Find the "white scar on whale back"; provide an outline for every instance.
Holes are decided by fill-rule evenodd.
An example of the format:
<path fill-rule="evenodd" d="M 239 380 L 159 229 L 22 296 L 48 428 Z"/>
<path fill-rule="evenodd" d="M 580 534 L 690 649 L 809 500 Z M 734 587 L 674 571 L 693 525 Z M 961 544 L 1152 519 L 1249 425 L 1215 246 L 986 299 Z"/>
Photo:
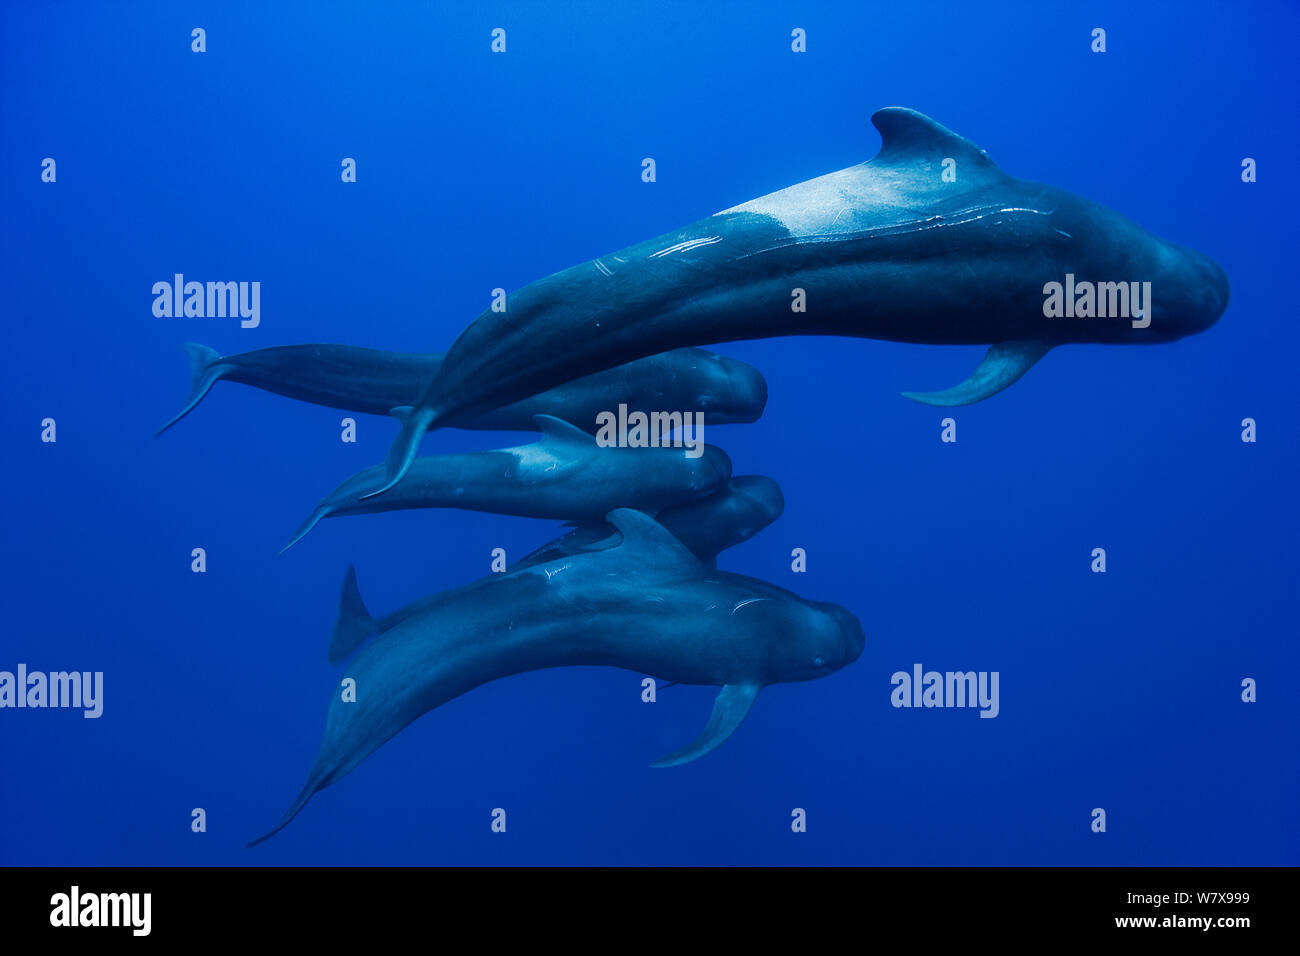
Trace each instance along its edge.
<path fill-rule="evenodd" d="M 801 238 L 817 235 L 840 234 L 861 231 L 866 225 L 854 212 L 859 210 L 870 213 L 878 226 L 880 210 L 890 208 L 898 209 L 900 221 L 906 219 L 913 210 L 899 202 L 900 193 L 883 186 L 878 177 L 868 175 L 865 163 L 797 184 L 719 212 L 719 216 L 731 213 L 752 213 L 766 215 L 776 220 L 794 237 Z"/>
<path fill-rule="evenodd" d="M 999 204 L 973 207 L 944 215 L 916 216 L 926 206 L 902 202 L 905 193 L 882 182 L 880 169 L 869 170 L 870 164 L 865 163 L 777 191 L 715 214 L 751 213 L 769 216 L 778 222 L 796 241 L 893 234 L 968 223 L 997 214 L 1027 214 L 1049 216 L 1052 212 L 1024 207 L 1004 207 Z M 895 216 L 882 223 L 881 210 L 894 210 Z"/>
<path fill-rule="evenodd" d="M 515 457 L 520 470 L 533 469 L 539 472 L 553 472 L 558 470 L 562 464 L 560 458 L 547 448 L 541 447 L 545 442 L 537 442 L 532 444 L 507 450 Z"/>

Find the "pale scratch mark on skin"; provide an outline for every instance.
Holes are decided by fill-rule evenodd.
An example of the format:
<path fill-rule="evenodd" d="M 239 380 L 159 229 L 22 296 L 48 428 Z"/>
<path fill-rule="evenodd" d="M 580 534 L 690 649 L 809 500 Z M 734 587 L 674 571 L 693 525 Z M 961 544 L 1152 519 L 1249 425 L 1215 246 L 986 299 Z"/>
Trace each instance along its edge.
<path fill-rule="evenodd" d="M 753 603 L 770 600 L 770 598 L 757 598 L 747 599 L 736 604 L 731 611 L 732 616 L 743 607 Z"/>
<path fill-rule="evenodd" d="M 684 241 L 650 254 L 649 258 L 659 258 L 679 252 L 685 252 L 702 246 L 711 245 L 721 241 L 722 236 L 708 236 Z"/>
<path fill-rule="evenodd" d="M 555 575 L 570 568 L 572 566 L 568 563 L 554 569 L 542 568 L 543 571 L 546 575 L 548 583 L 552 578 Z"/>

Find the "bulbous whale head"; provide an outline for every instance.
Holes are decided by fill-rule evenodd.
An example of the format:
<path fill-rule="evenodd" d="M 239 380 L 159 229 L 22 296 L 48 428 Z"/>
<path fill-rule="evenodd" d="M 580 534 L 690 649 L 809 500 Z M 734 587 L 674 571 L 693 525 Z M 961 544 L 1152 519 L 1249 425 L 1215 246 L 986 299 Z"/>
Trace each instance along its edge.
<path fill-rule="evenodd" d="M 773 636 L 766 650 L 763 683 L 792 682 L 816 679 L 827 675 L 855 661 L 865 648 L 865 635 L 860 621 L 848 610 L 836 604 L 797 599 L 791 600 L 759 601 L 745 607 L 767 617 L 765 632 Z"/>
<path fill-rule="evenodd" d="M 759 370 L 746 363 L 720 355 L 708 353 L 708 364 L 706 368 L 706 384 L 697 398 L 698 410 L 708 414 L 708 419 L 712 424 L 752 423 L 760 418 L 767 402 L 767 387 L 765 379 Z"/>
<path fill-rule="evenodd" d="M 1111 209 L 1062 191 L 1045 189 L 1036 198 L 1053 212 L 1042 223 L 1053 232 L 1044 236 L 1042 249 L 1049 250 L 1047 271 L 1054 271 L 1052 288 L 1059 304 L 1047 321 L 1056 334 L 1048 333 L 1048 340 L 1112 342 L 1139 344 L 1168 342 L 1206 330 L 1221 318 L 1229 301 L 1229 281 L 1223 269 L 1207 255 L 1189 247 L 1165 240 Z M 1044 305 L 1045 317 L 1053 307 Z"/>
<path fill-rule="evenodd" d="M 726 452 L 716 446 L 704 444 L 700 455 L 696 459 L 686 458 L 692 465 L 689 477 L 690 488 L 697 491 L 708 492 L 725 486 L 732 475 L 732 463 Z M 689 456 L 689 451 L 684 453 Z"/>
<path fill-rule="evenodd" d="M 719 553 L 750 538 L 779 517 L 784 508 L 784 499 L 777 483 L 766 476 L 747 475 L 732 477 L 726 485 L 707 497 L 684 504 L 671 507 L 659 513 L 656 519 L 701 560 L 714 560 Z"/>
<path fill-rule="evenodd" d="M 739 523 L 761 527 L 768 525 L 783 513 L 785 504 L 783 494 L 778 484 L 767 476 L 745 475 L 732 478 L 727 489 L 730 493 L 730 501 Z"/>
<path fill-rule="evenodd" d="M 1153 282 L 1153 289 L 1162 289 L 1162 293 L 1152 294 L 1158 304 L 1156 314 L 1167 328 L 1157 331 L 1157 335 L 1167 334 L 1171 337 L 1179 337 L 1204 331 L 1216 323 L 1226 309 L 1230 294 L 1229 281 L 1223 269 L 1212 258 L 1190 248 L 1166 242 L 1158 269 L 1159 275 Z"/>
<path fill-rule="evenodd" d="M 865 646 L 865 635 L 859 619 L 846 609 L 836 604 L 819 602 L 808 602 L 813 613 L 808 615 L 803 629 L 795 635 L 792 650 L 794 654 L 793 666 L 785 680 L 807 680 L 822 677 L 851 663 L 859 657 Z"/>

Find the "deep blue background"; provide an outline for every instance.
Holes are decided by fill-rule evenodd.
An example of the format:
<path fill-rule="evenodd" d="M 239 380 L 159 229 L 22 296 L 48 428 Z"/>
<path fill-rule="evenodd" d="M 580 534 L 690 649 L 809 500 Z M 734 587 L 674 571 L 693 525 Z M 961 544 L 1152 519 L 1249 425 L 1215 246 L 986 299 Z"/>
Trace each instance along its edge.
<path fill-rule="evenodd" d="M 0 711 L 0 861 L 8 863 L 677 863 L 1244 864 L 1297 863 L 1295 255 L 1295 14 L 1289 3 L 889 4 L 389 4 L 362 6 L 78 2 L 7 8 L 0 31 L 4 562 L 0 668 L 104 670 L 105 716 L 62 711 Z M 648 762 L 692 739 L 708 716 L 712 690 L 678 686 L 643 705 L 637 674 L 600 668 L 539 672 L 487 685 L 416 722 L 259 849 L 240 847 L 277 820 L 306 778 L 338 672 L 324 660 L 340 579 L 350 560 L 375 612 L 486 574 L 492 547 L 517 557 L 558 533 L 549 523 L 448 511 L 329 521 L 284 557 L 276 551 L 317 499 L 349 473 L 382 460 L 396 425 L 363 416 L 357 445 L 339 442 L 340 413 L 221 383 L 191 417 L 158 441 L 150 437 L 186 394 L 185 340 L 232 352 L 299 342 L 342 342 L 415 352 L 446 348 L 491 295 L 768 192 L 872 157 L 879 145 L 868 116 L 881 105 L 913 106 L 982 145 L 1008 173 L 1074 190 L 1219 260 L 1233 281 L 1230 309 L 1209 333 L 1161 348 L 1064 347 L 995 400 L 956 411 L 959 443 L 939 443 L 941 412 L 897 395 L 954 385 L 977 364 L 982 349 L 793 338 L 720 347 L 766 373 L 771 401 L 760 423 L 711 431 L 742 472 L 773 475 L 787 493 L 786 516 L 722 564 L 851 608 L 868 630 L 863 658 L 824 681 L 769 688 L 735 738 L 696 765 L 654 772 Z M 920 661 L 928 668 L 1000 671 L 1001 715 L 891 708 L 889 674 Z M 172 276 L 262 281 L 262 323 L 153 317 L 151 285 Z M 440 431 L 425 452 L 504 446 L 519 436 Z M 1089 573 L 1090 549 L 1108 549 L 1108 574 Z M 1109 53 L 1089 52 L 1092 27 L 1108 29 Z M 340 183 L 342 157 L 358 159 L 359 183 Z M 489 53 L 489 32 L 508 29 L 508 54 Z M 58 444 L 38 441 L 43 417 L 58 419 Z M 1259 160 L 1259 183 L 1239 181 L 1244 156 Z M 189 572 L 194 546 L 208 549 L 208 574 Z M 1258 444 L 1239 441 L 1244 416 L 1259 421 Z M 208 53 L 189 52 L 192 27 L 207 29 Z M 790 832 L 791 808 L 808 810 L 808 833 Z M 808 573 L 790 573 L 794 546 L 808 549 Z M 1240 702 L 1245 676 L 1259 680 L 1259 703 Z M 808 53 L 790 52 L 791 28 L 807 29 Z M 190 832 L 191 808 L 207 809 L 208 833 Z M 488 830 L 496 806 L 510 814 L 504 837 Z M 644 156 L 658 160 L 658 183 L 639 181 Z M 58 160 L 57 184 L 39 181 L 44 156 Z M 1108 833 L 1091 833 L 1089 812 L 1108 810 Z"/>

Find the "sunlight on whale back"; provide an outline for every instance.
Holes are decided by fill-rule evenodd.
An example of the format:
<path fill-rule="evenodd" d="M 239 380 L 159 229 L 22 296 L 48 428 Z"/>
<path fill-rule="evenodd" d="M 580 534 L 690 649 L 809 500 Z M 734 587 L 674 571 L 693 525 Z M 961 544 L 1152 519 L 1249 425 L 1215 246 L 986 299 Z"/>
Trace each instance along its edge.
<path fill-rule="evenodd" d="M 777 220 L 796 238 L 841 236 L 894 226 L 903 227 L 924 222 L 915 218 L 915 210 L 932 207 L 932 191 L 947 191 L 954 196 L 1007 178 L 983 149 L 920 113 L 906 108 L 890 107 L 876 111 L 871 120 L 882 135 L 882 149 L 872 160 L 788 187 L 714 214 L 751 213 L 769 216 Z M 941 173 L 944 160 L 954 160 L 958 171 L 956 182 L 944 182 Z"/>

